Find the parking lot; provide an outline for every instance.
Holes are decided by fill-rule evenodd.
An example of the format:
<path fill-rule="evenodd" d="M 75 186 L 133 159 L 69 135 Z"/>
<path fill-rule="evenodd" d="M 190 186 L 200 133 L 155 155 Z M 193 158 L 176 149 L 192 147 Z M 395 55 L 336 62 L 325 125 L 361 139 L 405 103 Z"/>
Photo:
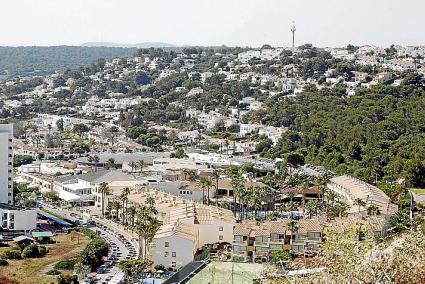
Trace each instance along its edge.
<path fill-rule="evenodd" d="M 95 275 L 91 274 L 83 283 L 99 283 L 103 284 L 110 283 L 120 283 L 124 275 L 120 269 L 116 266 L 120 261 L 125 260 L 135 259 L 137 255 L 136 251 L 132 244 L 121 235 L 121 234 L 114 232 L 107 227 L 100 224 L 96 224 L 96 226 L 91 228 L 94 231 L 101 237 L 107 241 L 111 247 L 111 251 L 106 260 L 104 264 L 98 268 Z"/>
<path fill-rule="evenodd" d="M 123 272 L 117 267 L 118 263 L 123 260 L 137 259 L 137 252 L 135 247 L 121 234 L 113 230 L 107 226 L 93 221 L 87 222 L 81 219 L 75 212 L 65 211 L 53 207 L 49 207 L 49 210 L 53 211 L 81 225 L 89 228 L 92 230 L 102 238 L 106 240 L 110 246 L 111 250 L 103 265 L 98 268 L 96 272 L 90 273 L 83 281 L 84 284 L 93 283 L 108 284 L 121 283 L 124 276 Z"/>

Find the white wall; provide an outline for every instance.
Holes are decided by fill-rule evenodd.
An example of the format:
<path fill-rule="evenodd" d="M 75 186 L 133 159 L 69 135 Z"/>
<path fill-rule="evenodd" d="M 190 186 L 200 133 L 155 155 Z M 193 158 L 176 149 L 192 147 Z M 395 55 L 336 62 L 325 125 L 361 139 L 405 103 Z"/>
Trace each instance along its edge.
<path fill-rule="evenodd" d="M 0 126 L 0 203 L 12 203 L 13 195 L 13 188 L 12 181 L 7 180 L 13 175 L 8 172 L 12 170 L 12 165 L 8 164 L 13 162 L 13 152 L 13 151 L 8 148 L 13 144 L 8 140 L 13 138 L 13 128 L 12 124 L 4 124 Z M 9 157 L 10 154 L 12 157 Z"/>
<path fill-rule="evenodd" d="M 205 244 L 211 244 L 219 242 L 225 242 L 232 243 L 233 239 L 233 230 L 234 224 L 225 221 L 220 219 L 214 219 L 213 224 L 200 224 L 196 225 L 199 229 L 199 245 L 201 246 Z M 220 235 L 224 237 L 221 241 L 219 237 Z M 220 227 L 222 227 L 223 231 L 220 231 Z"/>
<path fill-rule="evenodd" d="M 184 266 L 192 261 L 197 248 L 195 242 L 191 240 L 185 239 L 176 235 L 175 235 L 154 239 L 155 245 L 154 247 L 151 246 L 149 253 L 152 254 L 152 260 L 154 263 L 154 265 L 159 264 L 163 264 L 167 268 L 172 266 L 172 262 L 176 262 L 175 268 L 179 268 Z M 165 242 L 169 242 L 169 247 L 165 247 Z M 176 252 L 176 257 L 172 257 L 172 252 Z M 166 252 L 168 252 L 168 256 L 164 256 Z"/>
<path fill-rule="evenodd" d="M 2 220 L 1 224 L 4 229 L 13 230 L 32 230 L 36 228 L 36 222 L 37 214 L 35 209 L 33 210 L 16 210 L 0 209 L 0 216 Z M 12 213 L 14 216 L 14 222 L 13 220 L 14 227 L 10 229 L 10 225 L 12 222 L 11 217 Z M 5 218 L 4 214 L 7 214 L 7 217 Z"/>

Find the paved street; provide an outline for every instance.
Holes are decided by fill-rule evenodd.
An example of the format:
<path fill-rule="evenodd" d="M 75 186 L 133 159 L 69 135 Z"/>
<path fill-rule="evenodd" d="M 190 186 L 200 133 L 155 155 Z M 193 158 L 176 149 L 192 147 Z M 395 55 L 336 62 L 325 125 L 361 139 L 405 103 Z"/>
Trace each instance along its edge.
<path fill-rule="evenodd" d="M 107 260 L 94 277 L 94 283 L 118 283 L 123 277 L 123 272 L 116 266 L 120 261 L 128 259 L 137 259 L 137 250 L 133 244 L 114 228 L 114 229 L 105 222 L 100 223 L 96 221 L 96 226 L 90 228 L 109 243 L 111 250 Z M 44 203 L 40 203 L 43 207 L 68 219 L 75 222 L 84 223 L 78 212 L 71 210 L 63 210 Z"/>

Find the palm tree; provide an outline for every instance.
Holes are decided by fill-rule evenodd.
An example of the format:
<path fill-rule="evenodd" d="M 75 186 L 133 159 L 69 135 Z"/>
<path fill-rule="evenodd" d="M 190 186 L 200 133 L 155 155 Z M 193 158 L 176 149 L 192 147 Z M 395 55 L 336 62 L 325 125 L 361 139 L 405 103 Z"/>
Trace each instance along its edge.
<path fill-rule="evenodd" d="M 212 174 L 212 177 L 215 181 L 215 185 L 216 195 L 218 192 L 219 184 L 220 172 L 218 170 L 214 170 Z"/>
<path fill-rule="evenodd" d="M 136 207 L 134 205 L 130 205 L 126 210 L 126 212 L 128 220 L 130 220 L 130 226 L 132 229 L 133 230 L 135 218 L 137 211 Z"/>
<path fill-rule="evenodd" d="M 106 206 L 106 211 L 107 215 L 111 217 L 112 218 L 113 203 L 109 201 L 107 207 Z"/>
<path fill-rule="evenodd" d="M 338 201 L 331 207 L 334 215 L 340 217 L 346 216 L 349 208 L 349 205 L 346 203 L 342 201 Z"/>
<path fill-rule="evenodd" d="M 88 164 L 89 162 L 92 169 L 94 168 L 92 168 L 93 162 L 93 156 L 88 156 L 87 161 L 88 159 Z"/>
<path fill-rule="evenodd" d="M 106 168 L 109 169 L 115 168 L 115 160 L 112 158 L 108 159 L 108 160 L 106 164 Z"/>
<path fill-rule="evenodd" d="M 147 203 L 149 210 L 150 208 L 150 213 L 151 213 L 155 215 L 158 213 L 155 207 L 155 199 L 151 196 L 149 196 L 146 200 L 146 205 Z"/>
<path fill-rule="evenodd" d="M 95 172 L 97 172 L 97 166 L 100 160 L 100 158 L 96 155 L 94 155 L 93 158 L 94 168 L 95 166 Z"/>
<path fill-rule="evenodd" d="M 140 160 L 138 163 L 138 167 L 140 168 L 140 172 L 142 173 L 144 166 L 145 168 L 145 164 L 144 160 Z"/>
<path fill-rule="evenodd" d="M 209 193 L 211 184 L 212 184 L 210 179 L 206 177 L 202 177 L 200 180 L 200 181 L 202 188 L 202 203 L 206 202 L 205 201 L 205 197 L 204 192 L 206 187 L 207 189 L 207 195 L 208 193 L 206 200 L 207 198 L 207 202 L 209 205 Z"/>
<path fill-rule="evenodd" d="M 291 232 L 291 239 L 294 239 L 295 238 L 295 234 L 298 230 L 298 223 L 294 220 L 291 219 L 286 225 L 287 229 Z"/>
<path fill-rule="evenodd" d="M 293 214 L 291 213 L 294 211 L 298 210 L 298 204 L 295 202 L 291 201 L 287 203 L 286 206 L 286 208 L 289 212 L 290 210 L 290 218 L 292 219 Z"/>
<path fill-rule="evenodd" d="M 137 163 L 133 161 L 132 161 L 127 164 L 130 166 L 132 174 L 133 172 L 134 174 L 136 167 L 137 169 Z"/>
<path fill-rule="evenodd" d="M 233 190 L 233 207 L 235 217 L 236 215 L 237 207 L 236 205 L 238 196 L 239 197 L 240 197 L 244 187 L 242 177 L 239 175 L 232 175 L 231 178 L 231 186 Z"/>
<path fill-rule="evenodd" d="M 101 202 L 102 216 L 106 215 L 105 214 L 104 205 L 105 199 L 107 194 L 109 194 L 109 188 L 107 183 L 105 182 L 103 182 L 99 184 L 98 190 L 101 194 Z"/>
<path fill-rule="evenodd" d="M 112 203 L 113 210 L 115 210 L 116 223 L 117 222 L 119 221 L 119 211 L 122 207 L 120 201 L 116 200 L 115 199 Z"/>
<path fill-rule="evenodd" d="M 371 204 L 367 209 L 367 214 L 370 216 L 380 215 L 381 214 L 380 210 L 378 206 L 374 204 Z"/>
<path fill-rule="evenodd" d="M 310 200 L 306 203 L 305 207 L 306 211 L 307 211 L 310 218 L 311 218 L 313 214 L 315 215 L 317 214 L 317 210 L 318 206 L 319 205 L 317 200 Z"/>
<path fill-rule="evenodd" d="M 290 202 L 292 202 L 294 197 L 296 196 L 296 193 L 292 191 L 291 191 L 287 193 L 287 195 L 290 199 Z"/>
<path fill-rule="evenodd" d="M 122 200 L 122 206 L 123 210 L 122 219 L 123 224 L 126 224 L 127 222 L 127 213 L 128 201 L 128 197 L 130 193 L 130 189 L 129 187 L 125 187 L 122 191 L 120 197 L 121 202 Z"/>
<path fill-rule="evenodd" d="M 332 206 L 336 199 L 337 199 L 338 195 L 337 193 L 331 190 L 329 191 L 328 191 L 325 197 L 326 197 L 327 202 L 331 204 Z"/>
<path fill-rule="evenodd" d="M 147 249 L 148 244 L 154 237 L 161 224 L 157 217 L 157 211 L 154 206 L 155 201 L 154 199 L 149 202 L 149 206 L 142 205 L 138 208 L 136 213 L 137 217 L 134 225 L 134 229 L 138 235 L 139 249 L 139 259 L 146 257 L 148 248 Z"/>
<path fill-rule="evenodd" d="M 147 255 L 148 249 L 149 244 L 151 243 L 157 232 L 162 224 L 156 217 L 151 217 L 150 221 L 146 229 L 145 242 L 145 255 Z"/>
<path fill-rule="evenodd" d="M 137 209 L 137 214 L 136 212 L 137 217 L 135 222 L 134 225 L 134 229 L 137 235 L 138 235 L 139 253 L 138 259 L 140 259 L 144 258 L 143 250 L 144 244 L 143 246 L 143 242 L 146 232 L 147 228 L 148 216 L 148 209 L 146 206 L 142 205 L 138 208 Z"/>
<path fill-rule="evenodd" d="M 360 198 L 356 198 L 353 203 L 353 204 L 358 206 L 358 213 L 360 214 L 361 207 L 362 207 L 366 206 L 366 202 Z"/>
<path fill-rule="evenodd" d="M 305 205 L 305 193 L 309 188 L 309 184 L 306 182 L 304 182 L 301 187 L 302 203 L 303 208 Z"/>
<path fill-rule="evenodd" d="M 248 200 L 250 200 L 251 204 L 254 208 L 254 219 L 255 219 L 257 215 L 258 206 L 259 204 L 262 211 L 262 204 L 266 195 L 266 188 L 261 186 L 256 186 L 248 190 L 249 197 L 248 195 Z"/>

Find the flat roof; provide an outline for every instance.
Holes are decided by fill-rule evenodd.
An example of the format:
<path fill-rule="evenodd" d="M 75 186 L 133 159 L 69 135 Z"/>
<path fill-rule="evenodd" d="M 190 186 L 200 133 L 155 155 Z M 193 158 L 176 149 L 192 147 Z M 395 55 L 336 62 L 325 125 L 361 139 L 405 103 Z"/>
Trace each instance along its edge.
<path fill-rule="evenodd" d="M 48 237 L 52 237 L 54 236 L 52 232 L 48 231 L 44 231 L 46 232 L 32 232 L 32 236 L 33 238 Z"/>
<path fill-rule="evenodd" d="M 44 211 L 40 210 L 38 210 L 38 214 L 43 216 L 63 226 L 71 226 L 72 224 L 48 213 Z"/>
<path fill-rule="evenodd" d="M 13 241 L 18 242 L 25 240 L 35 241 L 34 240 L 34 239 L 30 237 L 24 236 L 20 236 L 13 238 Z"/>

